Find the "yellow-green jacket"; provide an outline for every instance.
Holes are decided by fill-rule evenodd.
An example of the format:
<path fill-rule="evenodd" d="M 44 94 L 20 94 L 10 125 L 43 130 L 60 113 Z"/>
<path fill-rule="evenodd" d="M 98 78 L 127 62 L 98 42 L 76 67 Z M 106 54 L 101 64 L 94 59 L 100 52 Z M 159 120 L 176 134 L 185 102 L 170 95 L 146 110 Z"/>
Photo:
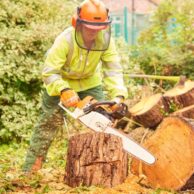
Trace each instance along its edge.
<path fill-rule="evenodd" d="M 61 90 L 67 88 L 71 88 L 78 92 L 82 91 L 98 86 L 102 84 L 102 78 L 109 93 L 110 97 L 114 97 L 120 95 L 127 97 L 127 90 L 124 85 L 123 80 L 122 70 L 113 40 L 111 39 L 109 47 L 106 51 L 89 51 L 79 48 L 75 40 L 75 30 L 72 26 L 63 31 L 56 39 L 53 45 L 48 52 L 42 74 L 44 85 L 47 91 L 50 96 L 56 96 L 60 95 Z M 104 73 L 104 76 L 101 74 Z"/>

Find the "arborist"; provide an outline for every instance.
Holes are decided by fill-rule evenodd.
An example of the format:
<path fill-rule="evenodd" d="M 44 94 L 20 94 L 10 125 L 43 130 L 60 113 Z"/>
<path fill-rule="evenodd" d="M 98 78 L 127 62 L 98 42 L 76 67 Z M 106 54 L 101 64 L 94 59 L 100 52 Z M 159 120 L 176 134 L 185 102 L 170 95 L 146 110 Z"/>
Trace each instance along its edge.
<path fill-rule="evenodd" d="M 75 107 L 79 100 L 87 96 L 91 96 L 100 101 L 104 100 L 104 95 L 102 85 L 102 80 L 110 97 L 110 98 L 115 100 L 117 103 L 128 95 L 123 79 L 122 68 L 119 62 L 119 58 L 116 50 L 114 42 L 111 36 L 111 21 L 109 17 L 109 11 L 100 0 L 84 0 L 77 9 L 76 13 L 72 18 L 72 26 L 64 30 L 57 38 L 47 54 L 44 66 L 42 72 L 42 76 L 45 90 L 44 90 L 42 98 L 42 112 L 38 123 L 35 128 L 32 136 L 24 165 L 22 170 L 29 172 L 39 170 L 46 158 L 47 152 L 59 128 L 63 123 L 63 110 L 58 105 L 60 99 L 65 107 Z"/>

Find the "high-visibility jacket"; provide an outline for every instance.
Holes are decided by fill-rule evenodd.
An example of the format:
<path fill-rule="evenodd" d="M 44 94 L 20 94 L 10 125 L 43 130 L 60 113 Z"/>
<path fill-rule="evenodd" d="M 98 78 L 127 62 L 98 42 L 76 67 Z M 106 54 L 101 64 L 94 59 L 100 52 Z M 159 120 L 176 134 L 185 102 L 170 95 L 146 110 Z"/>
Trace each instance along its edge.
<path fill-rule="evenodd" d="M 75 30 L 73 27 L 69 27 L 60 34 L 56 39 L 53 45 L 49 50 L 47 54 L 44 66 L 42 72 L 42 76 L 45 88 L 50 96 L 56 96 L 60 95 L 61 90 L 67 88 L 71 88 L 78 92 L 82 91 L 98 86 L 102 84 L 102 78 L 109 95 L 113 98 L 116 96 L 121 95 L 126 98 L 128 94 L 125 86 L 123 81 L 122 68 L 120 64 L 113 40 L 111 39 L 109 47 L 106 51 L 91 51 L 79 48 L 77 44 L 75 38 Z M 104 76 L 101 74 L 104 73 Z"/>

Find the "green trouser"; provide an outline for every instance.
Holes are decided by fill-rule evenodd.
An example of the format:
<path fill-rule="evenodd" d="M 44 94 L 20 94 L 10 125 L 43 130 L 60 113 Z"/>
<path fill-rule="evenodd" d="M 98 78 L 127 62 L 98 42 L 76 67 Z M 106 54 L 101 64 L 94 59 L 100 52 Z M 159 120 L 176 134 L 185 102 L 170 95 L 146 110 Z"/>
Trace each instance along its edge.
<path fill-rule="evenodd" d="M 30 171 L 35 162 L 37 158 L 42 158 L 44 162 L 45 161 L 48 150 L 60 126 L 63 125 L 63 121 L 64 112 L 58 105 L 59 101 L 59 97 L 53 97 L 48 95 L 46 91 L 43 92 L 42 101 L 42 113 L 40 117 L 40 119 L 38 123 L 35 127 L 32 137 L 31 136 L 30 146 L 27 153 L 25 162 L 23 168 L 24 171 Z M 93 96 L 96 100 L 100 101 L 104 100 L 103 89 L 102 91 L 102 86 L 98 86 L 96 87 L 85 91 L 79 92 L 78 93 L 78 94 L 81 100 L 82 99 L 87 96 Z"/>

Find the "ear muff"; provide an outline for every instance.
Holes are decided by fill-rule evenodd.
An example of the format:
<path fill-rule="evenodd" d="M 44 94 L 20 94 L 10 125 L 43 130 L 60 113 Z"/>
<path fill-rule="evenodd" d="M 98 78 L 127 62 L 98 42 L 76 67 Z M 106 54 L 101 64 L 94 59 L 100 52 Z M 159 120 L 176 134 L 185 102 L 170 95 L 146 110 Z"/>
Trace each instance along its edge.
<path fill-rule="evenodd" d="M 77 7 L 77 14 L 74 14 L 72 18 L 72 25 L 75 29 L 77 21 L 78 17 L 80 14 L 81 8 L 79 7 Z"/>
<path fill-rule="evenodd" d="M 75 29 L 76 26 L 77 20 L 78 17 L 77 14 L 74 14 L 72 18 L 72 25 Z"/>

